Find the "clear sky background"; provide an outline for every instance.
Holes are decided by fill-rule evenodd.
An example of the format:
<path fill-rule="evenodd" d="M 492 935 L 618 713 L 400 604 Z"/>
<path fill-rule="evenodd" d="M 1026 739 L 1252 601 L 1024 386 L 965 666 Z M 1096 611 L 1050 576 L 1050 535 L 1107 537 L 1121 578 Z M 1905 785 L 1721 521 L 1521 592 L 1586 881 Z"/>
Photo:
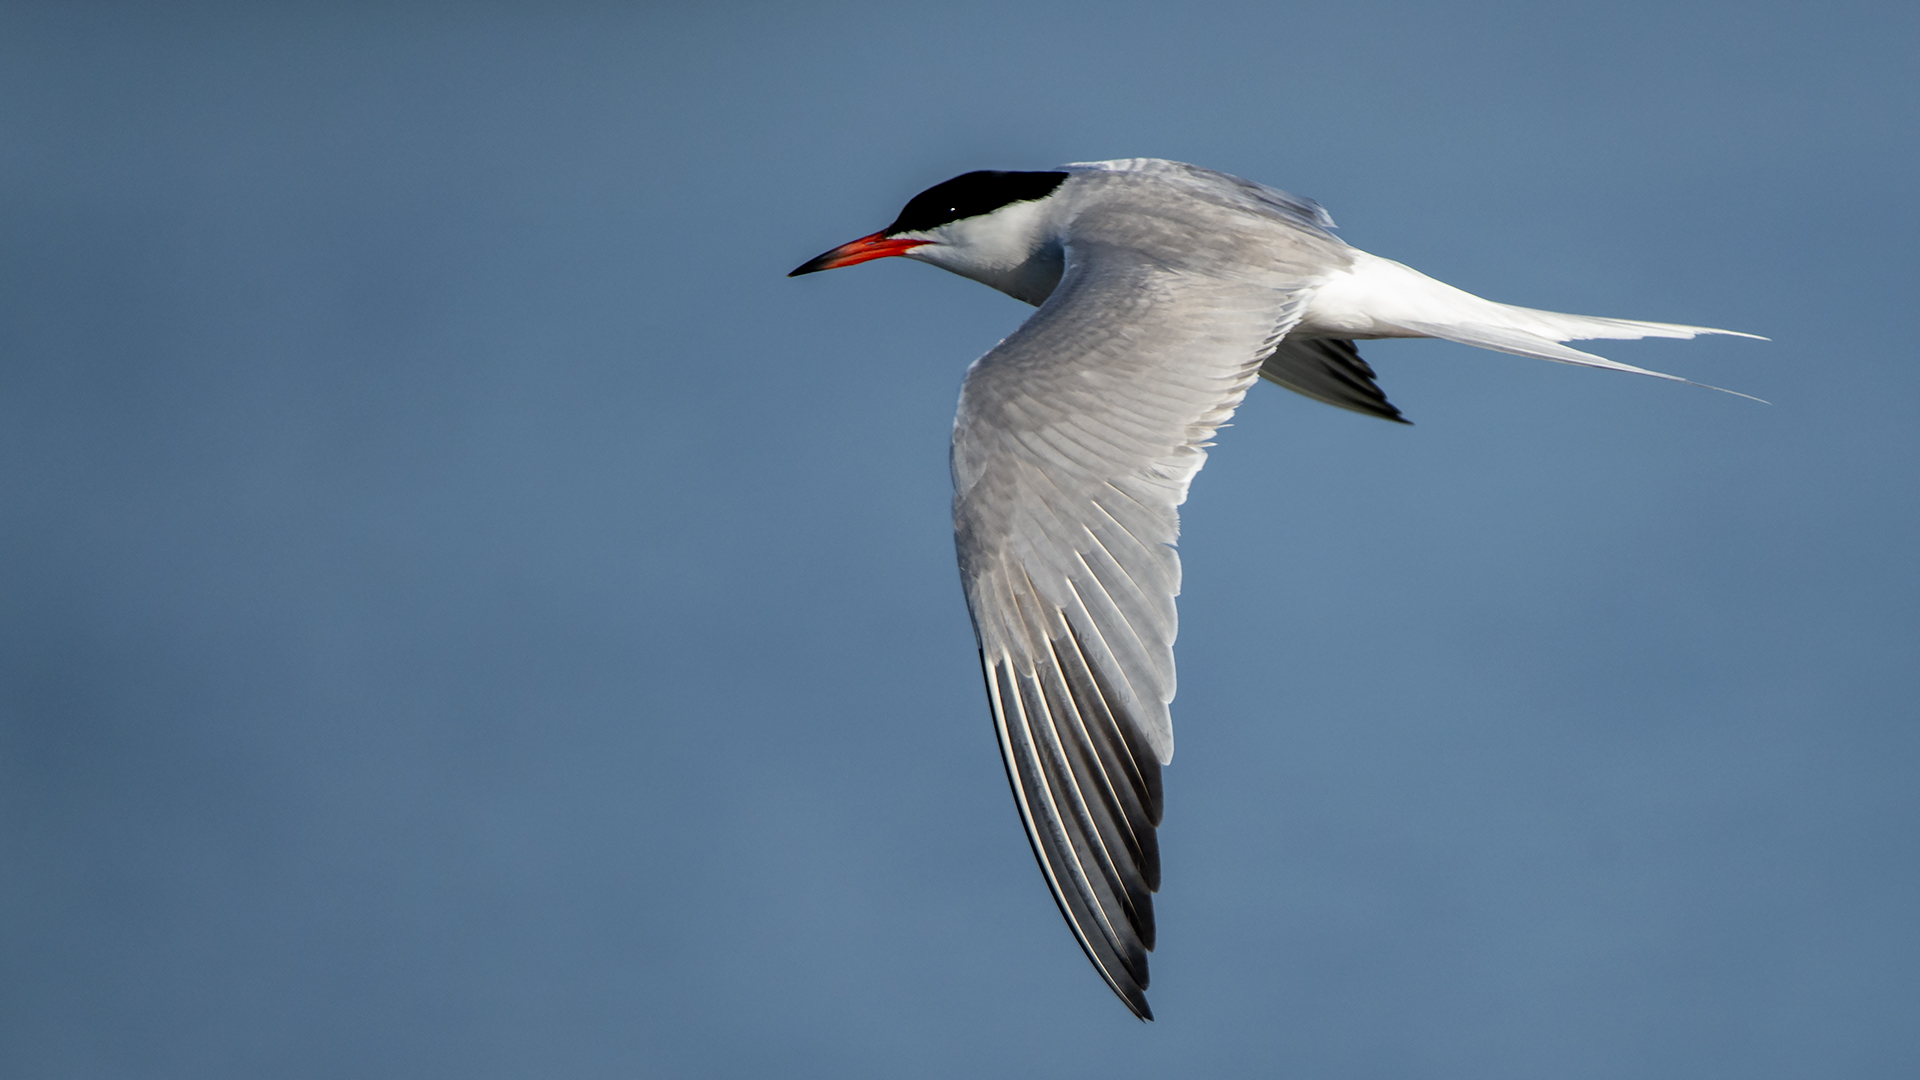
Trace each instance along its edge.
<path fill-rule="evenodd" d="M 10 1078 L 1256 1077 L 1422 1080 L 1893 1078 L 1920 1076 L 1920 524 L 1914 342 L 1918 8 L 1911 4 L 1359 3 L 1331 4 L 261 4 L 10 3 L 0 17 L 0 1073 Z M 1083 960 L 1037 874 L 1005 787 L 951 555 L 945 442 L 962 371 L 1029 309 L 933 268 L 894 261 L 790 282 L 788 268 L 889 221 L 909 195 L 961 171 L 1138 155 L 1190 160 L 1321 199 L 1353 243 L 1494 299 L 1566 311 L 1730 326 L 1774 339 L 1603 344 L 1603 355 L 1760 395 L 1773 403 L 1421 341 L 1366 347 L 1410 429 L 1256 386 L 1195 486 L 1186 517 L 1181 669 L 1150 1027 L 1133 1021 Z"/>

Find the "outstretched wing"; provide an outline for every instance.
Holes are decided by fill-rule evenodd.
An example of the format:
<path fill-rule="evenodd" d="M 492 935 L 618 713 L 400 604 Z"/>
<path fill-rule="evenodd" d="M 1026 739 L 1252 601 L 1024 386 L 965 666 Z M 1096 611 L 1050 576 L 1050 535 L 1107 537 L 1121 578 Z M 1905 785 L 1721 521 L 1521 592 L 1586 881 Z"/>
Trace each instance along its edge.
<path fill-rule="evenodd" d="M 1074 224 L 1063 280 L 1034 317 L 971 368 L 963 390 L 953 447 L 957 549 L 1001 748 L 1019 810 L 1044 875 L 1074 933 L 1103 978 L 1140 1018 L 1152 1018 L 1144 996 L 1155 935 L 1151 895 L 1160 884 L 1156 830 L 1162 807 L 1159 771 L 1174 749 L 1168 707 L 1175 693 L 1178 507 L 1205 458 L 1206 440 L 1233 411 L 1329 266 L 1347 257 L 1337 242 L 1278 221 L 1179 222 L 1120 206 L 1084 213 Z M 1233 251 L 1181 258 L 1180 236 L 1224 234 L 1246 241 Z"/>

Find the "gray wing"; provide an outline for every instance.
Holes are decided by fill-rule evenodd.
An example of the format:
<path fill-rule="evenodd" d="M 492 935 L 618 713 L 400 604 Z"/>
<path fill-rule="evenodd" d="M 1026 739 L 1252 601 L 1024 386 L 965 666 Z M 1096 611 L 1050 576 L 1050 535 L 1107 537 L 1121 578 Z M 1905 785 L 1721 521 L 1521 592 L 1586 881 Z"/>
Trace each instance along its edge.
<path fill-rule="evenodd" d="M 1402 423 L 1408 423 L 1375 382 L 1375 373 L 1361 356 L 1352 340 L 1324 338 L 1301 339 L 1290 335 L 1263 362 L 1260 375 L 1276 384 L 1318 401 L 1353 411 Z"/>
<path fill-rule="evenodd" d="M 1174 695 L 1178 507 L 1205 458 L 1206 440 L 1240 402 L 1265 358 L 1295 322 L 1322 268 L 1345 254 L 1332 242 L 1274 222 L 1243 224 L 1245 249 L 1182 265 L 1181 223 L 1122 213 L 1076 220 L 1062 281 L 1035 316 L 968 371 L 952 447 L 957 548 L 1003 757 L 1021 817 L 1048 885 L 1088 957 L 1115 992 L 1143 1019 L 1149 1019 L 1147 954 L 1155 940 L 1151 895 L 1160 885 L 1156 828 L 1162 807 L 1159 771 L 1174 749 L 1168 707 Z"/>

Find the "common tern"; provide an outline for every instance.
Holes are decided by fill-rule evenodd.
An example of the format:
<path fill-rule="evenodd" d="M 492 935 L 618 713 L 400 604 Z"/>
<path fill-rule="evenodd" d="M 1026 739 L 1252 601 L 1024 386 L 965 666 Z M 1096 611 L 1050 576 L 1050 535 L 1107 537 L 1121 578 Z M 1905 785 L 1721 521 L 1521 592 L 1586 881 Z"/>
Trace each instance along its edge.
<path fill-rule="evenodd" d="M 915 195 L 889 227 L 833 249 L 792 271 L 791 277 L 896 256 L 926 262 L 994 288 L 1040 309 L 966 372 L 951 451 L 957 553 L 999 744 L 1018 810 L 1047 884 L 1086 956 L 1137 1017 L 1149 1021 L 1147 954 L 1156 944 L 1152 896 L 1161 884 L 1156 829 L 1162 815 L 1161 767 L 1172 761 L 1179 508 L 1215 434 L 1259 376 L 1326 404 L 1405 424 L 1353 342 L 1381 338 L 1438 338 L 1543 360 L 1686 381 L 1566 347 L 1567 340 L 1757 336 L 1714 328 L 1564 314 L 1494 303 L 1343 243 L 1317 202 L 1216 171 L 1160 159 L 1121 159 L 1026 172 L 968 172 Z"/>

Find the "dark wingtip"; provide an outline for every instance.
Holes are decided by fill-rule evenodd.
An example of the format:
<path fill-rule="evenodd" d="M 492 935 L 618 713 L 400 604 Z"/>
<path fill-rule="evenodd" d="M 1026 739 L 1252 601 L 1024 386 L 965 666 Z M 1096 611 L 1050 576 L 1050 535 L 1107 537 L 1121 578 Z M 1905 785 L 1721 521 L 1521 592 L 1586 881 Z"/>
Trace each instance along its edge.
<path fill-rule="evenodd" d="M 1363 404 L 1337 406 L 1402 425 L 1412 426 L 1412 421 L 1406 419 L 1401 410 L 1385 398 L 1384 394 L 1380 394 L 1377 399 Z"/>

